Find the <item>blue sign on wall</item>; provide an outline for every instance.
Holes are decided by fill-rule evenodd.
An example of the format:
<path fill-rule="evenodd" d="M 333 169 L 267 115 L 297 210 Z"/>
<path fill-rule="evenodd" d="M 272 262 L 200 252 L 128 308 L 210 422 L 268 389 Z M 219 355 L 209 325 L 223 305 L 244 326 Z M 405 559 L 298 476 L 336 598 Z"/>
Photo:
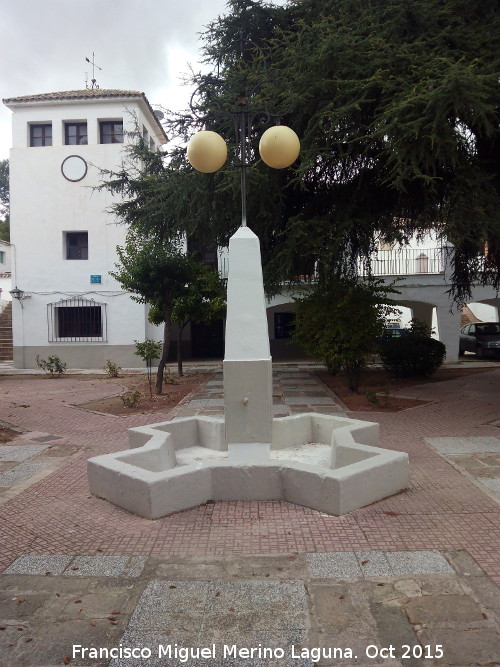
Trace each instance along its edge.
<path fill-rule="evenodd" d="M 101 282 L 101 275 L 91 275 L 90 278 L 90 283 L 93 284 L 100 284 Z"/>

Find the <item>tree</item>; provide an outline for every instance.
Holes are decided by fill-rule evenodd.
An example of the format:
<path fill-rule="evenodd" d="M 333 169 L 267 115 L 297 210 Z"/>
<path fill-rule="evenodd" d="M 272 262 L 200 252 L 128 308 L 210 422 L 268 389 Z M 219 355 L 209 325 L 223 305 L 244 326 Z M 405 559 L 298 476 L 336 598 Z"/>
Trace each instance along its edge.
<path fill-rule="evenodd" d="M 176 299 L 184 294 L 192 271 L 191 267 L 193 260 L 181 251 L 178 244 L 161 244 L 156 241 L 142 237 L 129 230 L 124 247 L 117 246 L 118 262 L 115 266 L 117 270 L 110 273 L 124 289 L 137 295 L 133 298 L 140 303 L 150 303 L 162 313 L 162 319 L 165 323 L 161 356 L 158 366 L 155 390 L 157 394 L 162 394 L 164 370 L 168 359 L 172 325 L 172 313 Z"/>
<path fill-rule="evenodd" d="M 395 309 L 388 304 L 391 300 L 389 295 L 397 291 L 391 286 L 385 287 L 381 280 L 361 281 L 354 281 L 339 277 L 326 288 L 318 286 L 315 290 L 297 300 L 294 339 L 313 357 L 324 363 L 330 372 L 335 373 L 342 369 L 345 373 L 349 387 L 354 391 L 358 390 L 361 375 L 366 366 L 367 355 L 377 353 L 378 347 L 377 340 L 382 336 L 387 316 Z"/>
<path fill-rule="evenodd" d="M 10 207 L 9 180 L 9 163 L 8 159 L 0 160 L 0 240 L 10 241 L 10 221 L 9 223 Z"/>
<path fill-rule="evenodd" d="M 270 115 L 258 115 L 249 128 L 248 148 L 257 161 L 248 172 L 248 224 L 260 237 L 267 293 L 277 293 L 284 284 L 314 265 L 323 288 L 340 277 L 356 277 L 360 260 L 367 264 L 376 240 L 405 243 L 414 235 L 433 230 L 454 245 L 452 293 L 458 304 L 466 300 L 475 281 L 500 288 L 500 235 L 498 181 L 499 150 L 497 81 L 500 64 L 498 5 L 490 0 L 292 0 L 286 7 L 271 6 L 256 0 L 230 0 L 227 14 L 214 21 L 203 35 L 205 63 L 214 66 L 211 74 L 193 73 L 194 103 L 199 119 L 189 113 L 169 114 L 166 119 L 168 136 L 184 141 L 206 125 L 228 139 L 230 159 L 222 169 L 210 175 L 195 173 L 185 161 L 184 148 L 176 142 L 166 155 L 148 155 L 143 146 L 132 148 L 129 164 L 110 177 L 105 187 L 126 197 L 113 208 L 122 221 L 165 240 L 183 231 L 224 246 L 239 224 L 239 178 L 232 117 L 216 115 L 218 109 L 266 108 Z M 272 171 L 258 159 L 258 139 L 281 109 L 282 122 L 292 127 L 302 139 L 301 157 L 292 169 Z"/>
<path fill-rule="evenodd" d="M 182 336 L 185 328 L 189 322 L 200 323 L 208 323 L 224 316 L 226 302 L 224 285 L 217 272 L 213 267 L 191 258 L 189 264 L 189 281 L 184 290 L 174 301 L 171 316 L 172 321 L 178 324 L 177 345 L 177 355 L 178 375 L 183 376 L 182 359 Z M 148 317 L 153 324 L 160 325 L 164 320 L 160 309 L 153 307 L 150 311 Z"/>

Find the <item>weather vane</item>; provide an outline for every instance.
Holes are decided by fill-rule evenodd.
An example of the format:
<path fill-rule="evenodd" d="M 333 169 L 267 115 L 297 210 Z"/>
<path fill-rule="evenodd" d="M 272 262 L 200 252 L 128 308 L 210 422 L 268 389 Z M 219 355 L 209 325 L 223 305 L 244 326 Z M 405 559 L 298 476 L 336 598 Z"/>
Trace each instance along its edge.
<path fill-rule="evenodd" d="M 92 70 L 91 89 L 99 89 L 99 86 L 96 81 L 95 74 L 95 68 L 96 68 L 102 72 L 102 68 L 98 66 L 95 62 L 95 54 L 93 51 L 92 56 L 92 60 L 91 60 L 87 57 L 86 56 L 85 61 L 92 65 Z M 89 88 L 87 79 L 86 82 L 86 88 Z"/>

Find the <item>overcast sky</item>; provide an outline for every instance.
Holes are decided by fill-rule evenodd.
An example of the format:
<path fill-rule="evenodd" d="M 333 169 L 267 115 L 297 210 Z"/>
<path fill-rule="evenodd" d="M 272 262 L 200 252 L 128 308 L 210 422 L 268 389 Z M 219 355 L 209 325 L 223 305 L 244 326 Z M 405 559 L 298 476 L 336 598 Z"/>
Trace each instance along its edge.
<path fill-rule="evenodd" d="M 209 22 L 225 13 L 226 0 L 79 0 L 0 0 L 0 99 L 32 94 L 83 89 L 87 77 L 90 85 L 93 68 L 84 60 L 95 52 L 95 61 L 103 70 L 95 70 L 99 87 L 143 91 L 152 105 L 160 104 L 168 108 L 185 108 L 189 97 L 189 88 L 180 85 L 180 78 L 188 69 L 188 62 L 195 66 L 199 63 L 200 33 Z M 0 160 L 8 157 L 11 144 L 11 111 L 0 104 Z M 268 0 L 269 4 L 285 4 L 285 0 Z"/>

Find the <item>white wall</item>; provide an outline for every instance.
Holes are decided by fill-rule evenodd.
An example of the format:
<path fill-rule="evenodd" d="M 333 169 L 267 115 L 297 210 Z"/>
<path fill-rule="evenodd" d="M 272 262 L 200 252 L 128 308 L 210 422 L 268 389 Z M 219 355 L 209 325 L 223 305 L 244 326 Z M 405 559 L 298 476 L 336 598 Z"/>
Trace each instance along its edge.
<path fill-rule="evenodd" d="M 469 303 L 468 305 L 473 314 L 481 321 L 487 322 L 488 321 L 498 321 L 499 317 L 498 308 L 492 305 L 483 303 Z"/>
<path fill-rule="evenodd" d="M 116 346 L 123 358 L 124 347 L 134 348 L 133 339 L 144 340 L 146 328 L 144 306 L 133 301 L 109 274 L 117 260 L 116 246 L 124 243 L 126 230 L 107 210 L 117 200 L 107 192 L 93 189 L 101 182 L 100 169 L 116 169 L 122 161 L 124 144 L 99 144 L 99 120 L 123 120 L 125 132 L 134 130 L 133 113 L 137 114 L 140 130 L 144 124 L 150 137 L 157 131 L 146 115 L 144 102 L 139 98 L 124 102 L 111 99 L 77 101 L 61 104 L 41 104 L 16 106 L 13 116 L 13 146 L 10 157 L 11 209 L 11 240 L 16 249 L 15 275 L 12 280 L 27 296 L 21 304 L 14 304 L 13 330 L 15 347 L 31 348 L 23 354 L 23 363 L 30 365 L 40 347 L 47 347 L 47 355 L 54 349 L 65 351 L 71 365 L 72 347 L 80 363 L 84 360 L 83 347 L 89 348 L 89 357 L 94 365 L 105 353 L 104 349 L 98 356 L 91 350 L 93 343 L 60 343 L 56 346 L 48 342 L 47 305 L 75 295 L 106 304 L 108 341 L 100 345 L 110 347 L 109 358 L 113 356 L 111 347 Z M 65 259 L 65 232 L 88 231 L 88 259 Z M 53 146 L 29 147 L 29 123 L 52 122 Z M 65 121 L 87 121 L 88 145 L 64 145 L 64 125 Z M 86 161 L 88 169 L 84 178 L 77 182 L 68 181 L 61 172 L 62 161 L 70 155 L 78 155 Z M 101 275 L 101 283 L 91 283 L 91 275 Z"/>

